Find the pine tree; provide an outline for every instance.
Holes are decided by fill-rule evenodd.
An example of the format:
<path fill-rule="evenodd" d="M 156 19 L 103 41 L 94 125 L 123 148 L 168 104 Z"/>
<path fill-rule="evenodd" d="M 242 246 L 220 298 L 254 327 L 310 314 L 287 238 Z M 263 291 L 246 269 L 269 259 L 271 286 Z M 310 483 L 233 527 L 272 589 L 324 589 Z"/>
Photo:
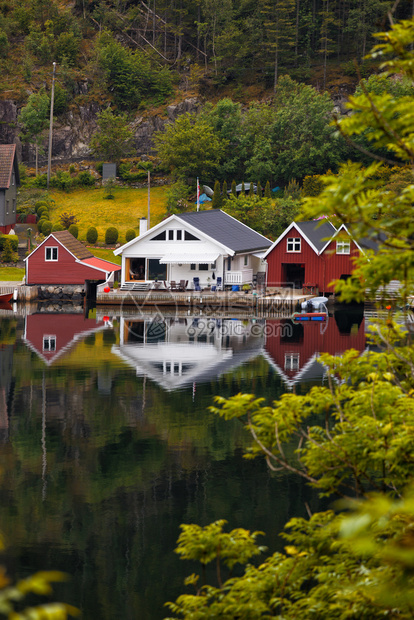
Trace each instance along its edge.
<path fill-rule="evenodd" d="M 226 179 L 223 183 L 222 188 L 222 199 L 225 200 L 227 199 L 228 195 L 227 184 Z"/>
<path fill-rule="evenodd" d="M 257 184 L 257 195 L 260 199 L 262 197 L 263 191 L 260 181 L 260 179 Z"/>
<path fill-rule="evenodd" d="M 250 182 L 249 195 L 250 196 L 254 196 L 254 189 L 253 184 L 254 183 Z"/>
<path fill-rule="evenodd" d="M 236 181 L 233 179 L 231 186 L 231 192 L 234 197 L 237 198 L 236 185 Z"/>
<path fill-rule="evenodd" d="M 264 27 L 266 35 L 265 41 L 266 53 L 272 55 L 274 59 L 274 90 L 276 93 L 279 71 L 279 67 L 281 60 L 289 56 L 290 50 L 295 46 L 295 0 L 262 0 L 262 6 L 261 11 L 264 18 Z"/>
<path fill-rule="evenodd" d="M 265 198 L 271 198 L 271 194 L 270 183 L 268 180 L 266 183 L 264 195 Z"/>
<path fill-rule="evenodd" d="M 221 208 L 222 204 L 222 197 L 221 192 L 220 183 L 217 179 L 214 186 L 214 191 L 212 201 L 212 209 L 217 209 Z"/>

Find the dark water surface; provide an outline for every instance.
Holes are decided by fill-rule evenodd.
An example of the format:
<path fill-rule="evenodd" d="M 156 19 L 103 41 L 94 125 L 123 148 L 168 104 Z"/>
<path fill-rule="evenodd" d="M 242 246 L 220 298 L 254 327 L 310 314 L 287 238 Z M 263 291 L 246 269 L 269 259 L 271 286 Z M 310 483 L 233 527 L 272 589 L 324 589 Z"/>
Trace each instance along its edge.
<path fill-rule="evenodd" d="M 169 614 L 162 604 L 184 592 L 183 579 L 200 568 L 179 558 L 174 552 L 181 522 L 204 525 L 224 517 L 229 528 L 240 527 L 267 532 L 262 541 L 271 552 L 284 546 L 278 535 L 289 517 L 306 515 L 306 502 L 315 510 L 320 506 L 312 491 L 296 476 L 286 473 L 271 474 L 262 460 L 248 461 L 241 455 L 250 438 L 238 422 L 225 422 L 208 411 L 215 395 L 231 396 L 240 392 L 254 392 L 271 402 L 287 390 L 305 391 L 324 380 L 324 368 L 318 361 L 318 352 L 340 353 L 351 346 L 361 351 L 366 347 L 362 315 L 340 314 L 331 317 L 326 325 L 295 325 L 287 319 L 253 320 L 184 316 L 107 316 L 101 310 L 86 317 L 81 313 L 35 312 L 24 317 L 10 313 L 0 317 L 0 526 L 8 545 L 4 561 L 11 576 L 23 577 L 37 570 L 63 570 L 72 576 L 69 583 L 57 586 L 54 597 L 82 608 L 83 619 L 127 619 L 158 620 Z"/>

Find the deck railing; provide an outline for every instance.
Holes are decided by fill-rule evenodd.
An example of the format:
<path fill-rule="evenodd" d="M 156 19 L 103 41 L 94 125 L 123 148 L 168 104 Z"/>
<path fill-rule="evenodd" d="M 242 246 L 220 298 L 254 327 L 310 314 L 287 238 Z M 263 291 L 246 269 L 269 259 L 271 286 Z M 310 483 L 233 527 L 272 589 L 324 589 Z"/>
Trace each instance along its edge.
<path fill-rule="evenodd" d="M 252 283 L 253 277 L 253 269 L 244 269 L 240 271 L 231 271 L 225 272 L 224 279 L 224 285 L 241 285 L 247 283 Z"/>

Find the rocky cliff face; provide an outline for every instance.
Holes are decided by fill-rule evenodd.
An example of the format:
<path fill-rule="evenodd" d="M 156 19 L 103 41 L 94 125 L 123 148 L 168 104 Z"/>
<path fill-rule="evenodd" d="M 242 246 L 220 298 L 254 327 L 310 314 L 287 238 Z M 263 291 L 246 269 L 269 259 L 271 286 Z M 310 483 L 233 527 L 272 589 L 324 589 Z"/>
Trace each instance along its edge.
<path fill-rule="evenodd" d="M 89 147 L 90 140 L 97 128 L 96 120 L 97 114 L 101 111 L 99 105 L 91 103 L 72 110 L 55 120 L 53 127 L 52 158 L 55 163 L 59 161 L 77 160 L 90 157 L 91 153 Z M 135 137 L 135 146 L 137 155 L 150 154 L 153 147 L 153 136 L 154 132 L 162 129 L 167 122 L 172 121 L 180 115 L 186 112 L 196 112 L 202 103 L 196 98 L 191 98 L 174 105 L 168 106 L 162 117 L 157 115 L 137 116 L 131 124 Z M 19 160 L 26 164 L 34 165 L 35 155 L 34 147 L 22 143 L 19 137 L 20 128 L 18 118 L 20 109 L 14 101 L 0 101 L 0 144 L 17 143 Z M 48 138 L 45 134 L 44 146 L 44 153 L 47 153 Z"/>

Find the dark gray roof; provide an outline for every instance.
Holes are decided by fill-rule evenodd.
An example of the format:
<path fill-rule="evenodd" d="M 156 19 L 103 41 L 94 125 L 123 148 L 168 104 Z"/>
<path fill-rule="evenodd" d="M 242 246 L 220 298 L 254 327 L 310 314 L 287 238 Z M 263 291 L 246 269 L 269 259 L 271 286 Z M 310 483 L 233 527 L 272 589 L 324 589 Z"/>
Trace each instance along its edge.
<path fill-rule="evenodd" d="M 306 221 L 296 222 L 296 225 L 316 248 L 319 253 L 327 242 L 336 232 L 336 228 L 328 221 L 312 220 L 310 221 Z"/>
<path fill-rule="evenodd" d="M 272 242 L 252 229 L 227 214 L 221 210 L 217 209 L 194 212 L 182 213 L 177 216 L 185 222 L 187 222 L 202 232 L 236 252 L 242 252 L 260 250 L 266 249 L 272 245 Z"/>

